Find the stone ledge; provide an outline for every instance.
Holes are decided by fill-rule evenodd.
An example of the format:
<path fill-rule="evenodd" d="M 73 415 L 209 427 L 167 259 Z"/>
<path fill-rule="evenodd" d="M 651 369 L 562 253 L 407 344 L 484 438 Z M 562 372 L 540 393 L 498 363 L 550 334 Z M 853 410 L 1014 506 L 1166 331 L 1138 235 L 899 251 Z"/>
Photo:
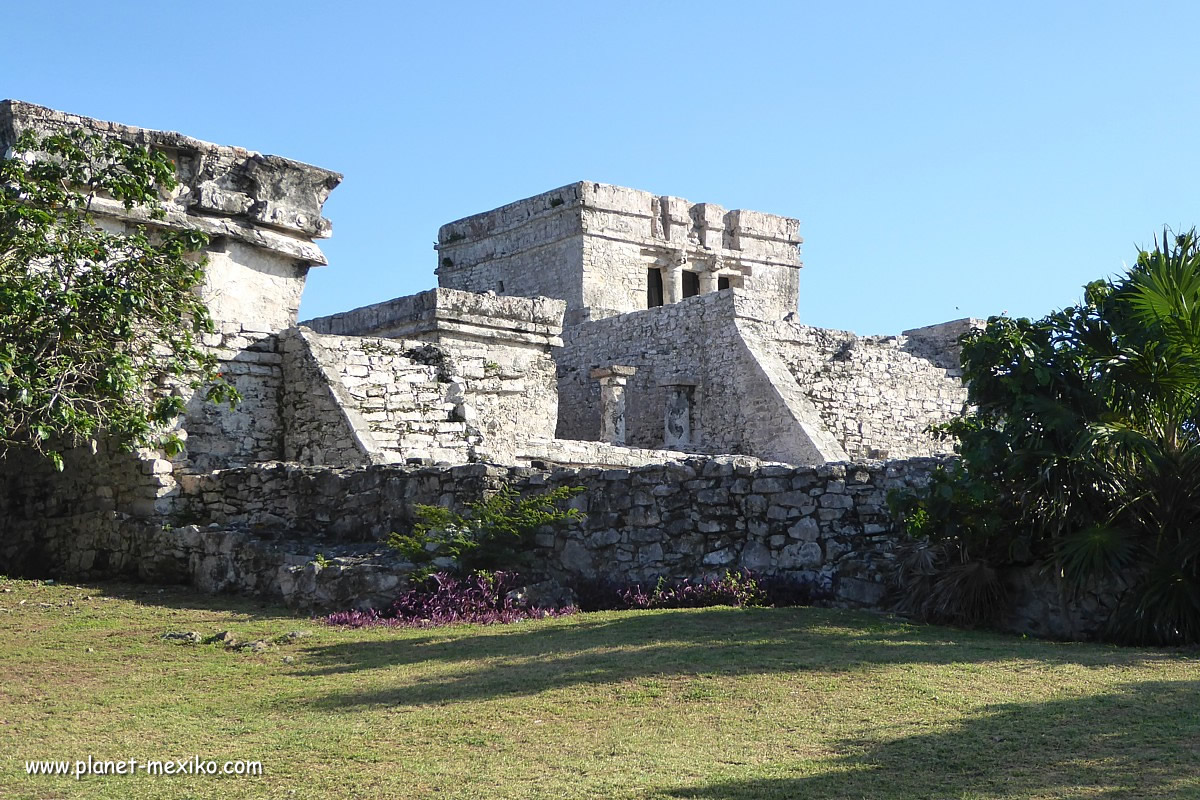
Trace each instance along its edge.
<path fill-rule="evenodd" d="M 492 295 L 438 288 L 300 323 L 318 333 L 351 336 L 415 336 L 440 330 L 448 330 L 486 339 L 503 338 L 531 344 L 559 346 L 565 302 L 544 297 L 534 298 Z"/>

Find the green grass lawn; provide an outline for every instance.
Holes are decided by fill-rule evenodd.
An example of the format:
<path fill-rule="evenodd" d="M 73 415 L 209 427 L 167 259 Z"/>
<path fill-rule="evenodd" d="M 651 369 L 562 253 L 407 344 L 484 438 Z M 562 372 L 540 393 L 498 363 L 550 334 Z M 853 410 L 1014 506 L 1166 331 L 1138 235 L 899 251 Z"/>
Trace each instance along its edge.
<path fill-rule="evenodd" d="M 1197 653 L 1057 643 L 910 624 L 866 613 L 804 608 L 597 613 L 507 626 L 408 630 L 340 630 L 252 601 L 122 585 L 51 585 L 0 579 L 0 798 L 799 798 L 1200 797 L 1200 660 Z M 262 777 L 158 776 L 26 776 L 25 760 L 88 758 L 262 760 Z M 260 652 L 164 642 L 161 633 L 189 629 L 208 636 L 228 629 L 241 640 L 270 639 L 301 629 L 313 634 Z"/>

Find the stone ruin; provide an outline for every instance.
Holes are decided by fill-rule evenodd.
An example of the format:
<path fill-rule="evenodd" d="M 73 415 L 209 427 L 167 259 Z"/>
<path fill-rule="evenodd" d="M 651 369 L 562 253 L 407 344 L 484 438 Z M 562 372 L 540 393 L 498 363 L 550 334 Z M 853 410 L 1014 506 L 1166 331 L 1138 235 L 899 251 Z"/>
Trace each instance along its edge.
<path fill-rule="evenodd" d="M 413 306 L 438 305 L 440 318 L 449 321 L 452 308 L 473 303 L 478 315 L 495 314 L 490 303 L 525 309 L 549 338 L 537 342 L 554 372 L 552 380 L 532 367 L 533 356 L 515 360 L 496 323 L 490 339 L 479 328 L 472 337 L 512 379 L 547 383 L 543 406 L 535 411 L 554 428 L 531 429 L 524 414 L 496 419 L 489 410 L 477 414 L 492 425 L 484 438 L 502 463 L 552 462 L 621 465 L 674 458 L 681 454 L 737 454 L 795 464 L 937 455 L 940 445 L 925 429 L 959 414 L 966 399 L 958 368 L 957 339 L 976 323 L 964 320 L 908 331 L 897 337 L 865 337 L 796 323 L 800 268 L 797 220 L 583 181 L 442 226 L 436 247 L 439 290 L 403 298 L 301 323 L 317 335 L 395 338 L 411 337 Z M 444 324 L 436 337 L 443 347 L 458 348 L 461 330 Z"/>
<path fill-rule="evenodd" d="M 305 608 L 380 602 L 404 582 L 405 567 L 380 551 L 379 538 L 411 523 L 414 502 L 459 504 L 501 485 L 583 484 L 587 522 L 538 540 L 547 572 L 563 578 L 634 580 L 712 574 L 739 567 L 803 578 L 839 604 L 869 606 L 881 601 L 893 559 L 894 532 L 885 505 L 888 490 L 921 485 L 944 450 L 926 429 L 961 412 L 965 402 L 956 342 L 976 321 L 962 320 L 883 337 L 816 328 L 796 322 L 800 240 L 798 220 L 591 182 L 576 183 L 442 226 L 436 247 L 437 289 L 299 323 L 298 306 L 307 271 L 327 263 L 316 242 L 332 232 L 320 209 L 341 175 L 279 157 L 6 101 L 0 103 L 0 153 L 23 131 L 79 128 L 168 152 L 180 180 L 161 222 L 129 214 L 117 203 L 98 201 L 94 212 L 105 226 L 155 225 L 202 230 L 211 236 L 204 296 L 219 330 L 207 340 L 245 400 L 233 411 L 192 399 L 178 427 L 188 449 L 174 458 L 147 449 L 129 455 L 104 443 L 68 453 L 62 475 L 28 454 L 12 453 L 0 466 L 0 572 L 185 581 L 211 591 L 249 591 Z"/>

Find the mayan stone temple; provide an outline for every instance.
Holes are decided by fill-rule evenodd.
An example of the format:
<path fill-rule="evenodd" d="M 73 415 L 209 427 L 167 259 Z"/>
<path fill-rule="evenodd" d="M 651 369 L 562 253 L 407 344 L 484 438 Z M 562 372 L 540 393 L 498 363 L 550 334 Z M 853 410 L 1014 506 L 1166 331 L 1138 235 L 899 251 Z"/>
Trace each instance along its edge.
<path fill-rule="evenodd" d="M 414 503 L 460 504 L 507 483 L 523 490 L 567 484 L 586 488 L 574 502 L 586 515 L 582 522 L 537 540 L 543 571 L 564 581 L 580 577 L 640 580 L 720 574 L 731 567 L 798 576 L 825 588 L 832 603 L 870 607 L 882 598 L 896 542 L 885 499 L 889 490 L 923 483 L 943 447 L 926 429 L 961 412 L 966 396 L 958 368 L 957 339 L 977 322 L 962 320 L 879 338 L 811 327 L 796 319 L 801 240 L 798 220 L 593 182 L 576 183 L 442 225 L 430 266 L 437 288 L 318 319 L 298 321 L 299 300 L 309 268 L 330 269 L 316 242 L 332 233 L 321 207 L 342 176 L 288 159 L 6 101 L 0 104 L 0 153 L 22 132 L 79 128 L 167 152 L 178 166 L 179 183 L 160 225 L 201 230 L 211 235 L 205 296 L 220 331 L 207 339 L 245 400 L 233 411 L 193 398 L 179 424 L 188 450 L 170 459 L 162 452 L 125 453 L 100 443 L 68 454 L 64 473 L 16 453 L 0 464 L 0 572 L 180 581 L 211 591 L 246 591 L 308 609 L 385 601 L 405 580 L 406 566 L 387 553 L 380 539 L 412 525 Z M 117 203 L 95 208 L 108 227 L 138 224 Z"/>
<path fill-rule="evenodd" d="M 583 181 L 441 226 L 437 247 L 437 290 L 301 323 L 314 334 L 411 340 L 419 329 L 423 339 L 457 354 L 466 348 L 466 320 L 452 320 L 461 313 L 471 317 L 471 340 L 495 367 L 491 376 L 463 372 L 461 397 L 470 398 L 492 377 L 500 397 L 465 403 L 483 439 L 471 445 L 507 464 L 535 459 L 563 463 L 625 465 L 675 458 L 682 454 L 738 454 L 795 464 L 934 455 L 939 447 L 925 429 L 960 412 L 966 396 L 957 369 L 956 340 L 972 322 L 967 320 L 910 331 L 899 337 L 868 337 L 804 326 L 795 321 L 800 267 L 798 220 Z M 327 347 L 345 348 L 345 340 L 327 340 Z M 434 442 L 439 453 L 450 445 L 443 439 Z M 416 318 L 445 321 L 417 326 Z"/>

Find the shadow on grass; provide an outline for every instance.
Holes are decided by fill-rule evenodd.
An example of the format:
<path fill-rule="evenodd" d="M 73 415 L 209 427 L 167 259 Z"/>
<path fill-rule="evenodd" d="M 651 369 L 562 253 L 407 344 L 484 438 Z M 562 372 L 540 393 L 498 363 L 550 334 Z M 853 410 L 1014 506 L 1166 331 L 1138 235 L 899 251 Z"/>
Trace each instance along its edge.
<path fill-rule="evenodd" d="M 889 741 L 841 742 L 837 750 L 850 753 L 836 759 L 818 775 L 715 782 L 672 790 L 667 796 L 695 800 L 764 800 L 790 798 L 847 798 L 900 797 L 924 798 L 1053 797 L 1121 798 L 1125 797 L 1200 797 L 1200 681 L 1130 683 L 1111 693 L 1039 703 L 1015 703 L 998 706 L 945 730 L 902 737 Z"/>
<path fill-rule="evenodd" d="M 1065 644 L 929 626 L 917 626 L 859 613 L 813 608 L 755 609 L 716 608 L 689 612 L 628 612 L 588 615 L 568 621 L 527 623 L 489 628 L 452 628 L 416 635 L 410 633 L 307 649 L 308 676 L 332 675 L 418 664 L 444 664 L 449 675 L 409 684 L 336 693 L 311 700 L 319 707 L 336 711 L 371 705 L 410 705 L 457 702 L 526 695 L 569 686 L 608 683 L 653 676 L 783 673 L 810 670 L 832 673 L 870 670 L 895 664 L 942 664 L 1027 659 L 1043 664 L 1068 663 L 1100 668 L 1173 657 L 1169 654 L 1090 645 Z"/>
<path fill-rule="evenodd" d="M 86 581 L 64 580 L 55 583 L 62 588 L 75 587 L 95 597 L 107 596 L 149 607 L 190 611 L 194 610 L 238 614 L 252 620 L 270 618 L 293 617 L 299 620 L 309 620 L 311 615 L 290 610 L 279 603 L 236 594 L 206 594 L 192 587 L 176 585 L 170 586 L 112 581 Z"/>

